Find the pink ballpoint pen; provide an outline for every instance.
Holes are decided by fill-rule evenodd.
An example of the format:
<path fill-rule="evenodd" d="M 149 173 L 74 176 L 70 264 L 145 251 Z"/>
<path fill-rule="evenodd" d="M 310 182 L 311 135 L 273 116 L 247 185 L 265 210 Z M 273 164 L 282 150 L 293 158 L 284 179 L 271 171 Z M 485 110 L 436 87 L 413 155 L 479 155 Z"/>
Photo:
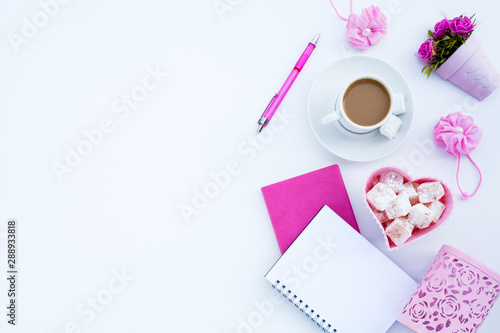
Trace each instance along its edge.
<path fill-rule="evenodd" d="M 278 93 L 275 95 L 273 97 L 260 118 L 258 122 L 259 127 L 257 132 L 261 132 L 264 127 L 266 127 L 281 103 L 287 93 L 302 69 L 315 48 L 320 36 L 319 32 L 308 45 L 299 59 Z"/>

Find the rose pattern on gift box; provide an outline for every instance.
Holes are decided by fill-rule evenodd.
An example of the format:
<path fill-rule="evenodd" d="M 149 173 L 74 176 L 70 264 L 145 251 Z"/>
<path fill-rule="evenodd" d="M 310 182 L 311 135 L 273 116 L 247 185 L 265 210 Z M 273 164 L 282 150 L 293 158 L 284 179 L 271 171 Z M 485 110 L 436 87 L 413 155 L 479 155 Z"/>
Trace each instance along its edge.
<path fill-rule="evenodd" d="M 406 316 L 422 329 L 417 332 L 435 332 L 450 333 L 467 332 L 472 333 L 477 331 L 493 304 L 500 294 L 500 283 L 474 266 L 450 253 L 445 251 L 440 251 L 430 268 L 402 312 L 402 316 Z"/>

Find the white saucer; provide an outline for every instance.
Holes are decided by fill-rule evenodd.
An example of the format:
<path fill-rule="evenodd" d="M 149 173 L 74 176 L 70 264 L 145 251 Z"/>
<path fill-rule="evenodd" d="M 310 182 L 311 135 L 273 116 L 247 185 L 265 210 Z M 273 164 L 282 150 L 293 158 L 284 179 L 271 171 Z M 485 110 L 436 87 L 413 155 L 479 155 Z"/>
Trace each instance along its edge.
<path fill-rule="evenodd" d="M 387 63 L 375 58 L 363 56 L 354 56 L 334 63 L 319 75 L 311 87 L 308 100 L 308 113 L 311 126 L 318 140 L 332 153 L 344 159 L 352 161 L 372 161 L 388 155 L 404 142 L 409 132 L 414 112 L 413 100 L 409 86 L 399 71 Z M 391 140 L 380 134 L 378 130 L 364 134 L 358 134 L 348 131 L 337 121 L 323 125 L 321 119 L 327 114 L 334 110 L 336 98 L 345 83 L 359 75 L 373 75 L 384 79 L 391 87 L 394 93 L 402 93 L 405 97 L 406 112 L 398 116 L 403 121 L 397 136 Z"/>

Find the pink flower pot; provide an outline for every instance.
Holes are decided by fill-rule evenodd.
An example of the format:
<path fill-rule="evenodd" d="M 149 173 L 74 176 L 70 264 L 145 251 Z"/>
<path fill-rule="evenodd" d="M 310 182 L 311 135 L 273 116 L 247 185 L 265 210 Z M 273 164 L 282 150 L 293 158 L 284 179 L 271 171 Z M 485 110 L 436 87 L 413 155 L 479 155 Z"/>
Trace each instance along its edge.
<path fill-rule="evenodd" d="M 443 245 L 433 263 L 397 320 L 415 332 L 423 333 L 436 332 L 445 333 L 466 332 L 473 333 L 478 330 L 500 293 L 500 275 L 472 257 L 448 245 Z"/>
<path fill-rule="evenodd" d="M 500 74 L 487 54 L 483 49 L 479 41 L 473 34 L 454 54 L 435 71 L 442 78 L 451 82 L 479 100 L 483 100 L 493 92 L 497 88 L 500 83 Z"/>

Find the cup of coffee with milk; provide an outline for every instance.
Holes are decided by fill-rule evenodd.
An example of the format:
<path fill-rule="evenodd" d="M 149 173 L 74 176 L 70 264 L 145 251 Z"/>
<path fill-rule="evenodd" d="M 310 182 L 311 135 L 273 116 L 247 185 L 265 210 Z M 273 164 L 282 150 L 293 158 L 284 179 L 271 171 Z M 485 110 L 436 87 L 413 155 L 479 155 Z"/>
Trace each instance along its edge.
<path fill-rule="evenodd" d="M 337 99 L 335 110 L 322 118 L 322 123 L 327 124 L 335 121 L 339 121 L 341 125 L 351 132 L 362 134 L 370 132 L 378 129 L 387 122 L 392 113 L 393 104 L 393 92 L 388 84 L 382 79 L 378 77 L 369 75 L 365 75 L 357 78 L 346 84 Z"/>

